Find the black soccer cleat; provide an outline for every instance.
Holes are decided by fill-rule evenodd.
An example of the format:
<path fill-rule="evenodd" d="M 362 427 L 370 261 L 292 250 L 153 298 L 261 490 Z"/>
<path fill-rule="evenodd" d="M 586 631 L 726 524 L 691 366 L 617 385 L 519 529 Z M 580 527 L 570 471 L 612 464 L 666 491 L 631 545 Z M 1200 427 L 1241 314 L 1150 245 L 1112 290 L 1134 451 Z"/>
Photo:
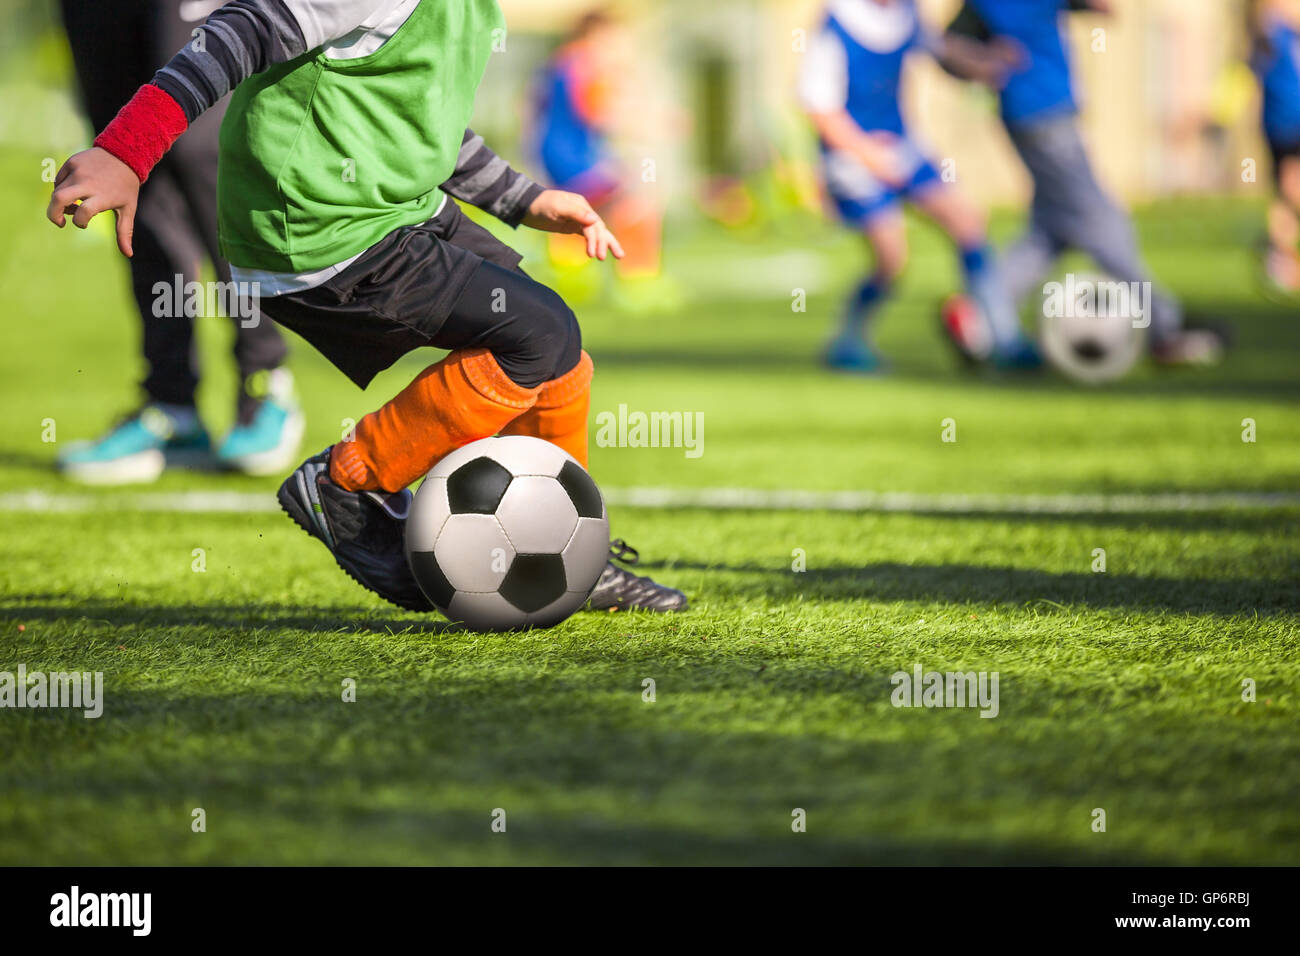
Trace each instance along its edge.
<path fill-rule="evenodd" d="M 611 544 L 611 556 L 586 604 L 587 610 L 604 610 L 608 611 L 643 610 L 661 613 L 683 611 L 689 604 L 685 594 L 679 590 L 659 584 L 648 577 L 636 575 L 617 565 L 614 561 L 622 561 L 632 566 L 639 562 L 639 554 L 620 539 L 615 539 Z"/>
<path fill-rule="evenodd" d="M 430 611 L 434 609 L 415 581 L 404 553 L 405 522 L 412 498 L 409 490 L 390 495 L 377 492 L 351 492 L 338 487 L 329 477 L 330 447 L 303 462 L 280 486 L 277 496 L 283 510 L 305 531 L 325 544 L 341 569 L 358 583 L 399 607 L 413 611 Z"/>

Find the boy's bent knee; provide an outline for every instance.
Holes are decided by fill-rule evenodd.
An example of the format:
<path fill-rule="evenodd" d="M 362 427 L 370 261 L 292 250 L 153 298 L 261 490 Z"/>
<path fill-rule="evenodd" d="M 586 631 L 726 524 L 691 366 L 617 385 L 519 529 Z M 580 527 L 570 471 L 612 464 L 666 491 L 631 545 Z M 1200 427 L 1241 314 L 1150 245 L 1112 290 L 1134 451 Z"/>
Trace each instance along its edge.
<path fill-rule="evenodd" d="M 582 347 L 581 331 L 575 314 L 553 290 L 539 285 L 528 306 L 511 324 L 513 333 L 508 341 L 493 345 L 491 349 L 498 363 L 512 380 L 523 387 L 534 387 L 565 374 L 578 364 Z"/>
<path fill-rule="evenodd" d="M 450 350 L 462 348 L 487 348 L 504 373 L 516 384 L 526 388 L 534 388 L 573 369 L 579 362 L 582 346 L 581 333 L 574 313 L 556 292 L 518 271 L 508 270 L 489 262 L 482 262 L 466 284 L 439 333 L 431 339 L 431 344 Z"/>
<path fill-rule="evenodd" d="M 551 378 L 557 378 L 567 373 L 579 364 L 582 353 L 582 338 L 580 326 L 575 313 L 566 305 L 561 302 L 563 309 L 558 325 L 562 328 L 557 328 L 561 343 L 556 350 L 557 358 Z"/>

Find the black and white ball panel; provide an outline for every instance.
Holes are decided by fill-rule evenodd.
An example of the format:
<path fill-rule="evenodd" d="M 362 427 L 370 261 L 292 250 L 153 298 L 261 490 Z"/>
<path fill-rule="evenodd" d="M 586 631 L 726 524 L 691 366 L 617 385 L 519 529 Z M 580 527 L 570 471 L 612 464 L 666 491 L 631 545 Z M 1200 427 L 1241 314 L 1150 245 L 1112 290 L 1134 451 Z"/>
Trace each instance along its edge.
<path fill-rule="evenodd" d="M 559 554 L 535 553 L 520 553 L 515 558 L 500 585 L 499 592 L 510 604 L 529 614 L 539 611 L 564 596 L 569 589 L 563 560 Z"/>
<path fill-rule="evenodd" d="M 436 543 L 433 553 L 447 580 L 455 590 L 469 592 L 498 591 L 518 552 L 494 515 L 470 513 L 448 516 Z M 465 560 L 464 555 L 473 555 L 473 559 Z"/>
<path fill-rule="evenodd" d="M 583 604 L 608 560 L 608 518 L 602 496 L 585 469 L 558 447 L 534 438 L 509 436 L 475 442 L 450 454 L 436 465 L 416 494 L 407 526 L 407 550 L 412 569 L 431 601 L 452 620 L 462 620 L 484 630 L 548 625 L 562 621 Z"/>
<path fill-rule="evenodd" d="M 578 516 L 575 506 L 564 487 L 553 477 L 519 476 L 514 478 L 494 514 L 519 553 L 557 553 L 556 542 L 568 542 L 576 528 Z"/>
<path fill-rule="evenodd" d="M 561 554 L 565 566 L 566 580 L 575 582 L 595 581 L 608 563 L 609 545 L 609 529 L 608 522 L 603 516 L 598 518 L 580 517 L 572 536 Z"/>
<path fill-rule="evenodd" d="M 530 475 L 556 478 L 567 462 L 573 462 L 577 467 L 581 467 L 574 459 L 556 445 L 526 436 L 501 436 L 484 440 L 491 443 L 491 457 L 513 476 Z M 483 449 L 477 441 L 452 452 L 440 460 L 430 472 L 430 476 L 446 477 L 470 461 L 483 456 Z"/>
<path fill-rule="evenodd" d="M 446 477 L 426 477 L 413 499 L 406 525 L 406 547 L 408 554 L 419 552 L 431 552 L 451 511 L 448 499 Z"/>
<path fill-rule="evenodd" d="M 420 587 L 430 601 L 440 610 L 445 612 L 457 593 L 441 570 L 432 551 L 407 551 L 408 561 Z"/>
<path fill-rule="evenodd" d="M 513 474 L 491 458 L 479 457 L 468 462 L 449 474 L 446 479 L 446 490 L 449 506 L 453 513 L 463 513 L 494 514 L 512 481 Z"/>
<path fill-rule="evenodd" d="M 589 592 L 581 592 L 574 591 L 568 592 L 546 607 L 530 615 L 529 619 L 531 624 L 538 627 L 549 627 L 564 620 L 580 609 L 587 599 Z"/>
<path fill-rule="evenodd" d="M 571 459 L 562 466 L 557 478 L 559 484 L 564 488 L 575 508 L 579 517 L 602 519 L 606 517 L 603 498 L 591 477 L 575 460 Z"/>
<path fill-rule="evenodd" d="M 481 630 L 506 630 L 527 626 L 532 622 L 497 592 L 456 592 L 448 606 L 439 609 L 453 622 L 473 622 L 475 628 Z"/>

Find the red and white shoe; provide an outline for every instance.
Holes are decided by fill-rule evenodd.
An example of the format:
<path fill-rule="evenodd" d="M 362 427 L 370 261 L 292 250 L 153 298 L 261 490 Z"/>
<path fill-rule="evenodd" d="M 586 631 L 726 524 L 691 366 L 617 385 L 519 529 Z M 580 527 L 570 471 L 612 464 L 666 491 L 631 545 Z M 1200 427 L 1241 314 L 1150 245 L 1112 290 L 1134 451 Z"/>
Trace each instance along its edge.
<path fill-rule="evenodd" d="M 979 307 L 967 296 L 960 294 L 953 294 L 944 301 L 940 309 L 941 326 L 946 336 L 963 359 L 973 364 L 988 361 L 994 350 L 994 342 L 991 328 Z"/>

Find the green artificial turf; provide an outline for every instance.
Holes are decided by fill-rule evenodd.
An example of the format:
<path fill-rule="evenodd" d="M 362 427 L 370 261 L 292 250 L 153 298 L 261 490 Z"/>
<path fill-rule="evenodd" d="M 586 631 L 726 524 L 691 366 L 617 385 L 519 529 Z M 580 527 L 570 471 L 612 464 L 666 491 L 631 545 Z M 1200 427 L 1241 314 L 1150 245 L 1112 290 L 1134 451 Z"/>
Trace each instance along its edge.
<path fill-rule="evenodd" d="M 649 574 L 688 590 L 694 607 L 679 617 L 580 614 L 549 632 L 475 636 L 384 605 L 337 572 L 326 552 L 274 511 L 189 514 L 149 510 L 121 491 L 81 491 L 50 472 L 58 444 L 94 434 L 133 402 L 139 369 L 127 282 L 106 228 L 61 234 L 46 223 L 38 153 L 0 150 L 0 202 L 10 215 L 0 242 L 0 274 L 9 344 L 0 356 L 0 494 L 92 495 L 90 512 L 6 510 L 0 530 L 0 669 L 103 671 L 104 717 L 54 710 L 0 710 L 0 863 L 1295 863 L 1300 861 L 1300 508 L 1088 514 L 864 513 L 613 508 L 613 530 L 643 551 Z M 631 315 L 598 303 L 579 309 L 598 372 L 592 409 L 703 412 L 704 454 L 692 459 L 680 448 L 593 448 L 592 473 L 605 488 L 748 488 L 1007 495 L 1300 491 L 1300 322 L 1258 295 L 1247 250 L 1261 222 L 1258 202 L 1190 200 L 1145 210 L 1139 223 L 1152 267 L 1193 306 L 1234 320 L 1239 345 L 1220 369 L 1165 373 L 1144 367 L 1111 388 L 1085 389 L 1053 377 L 981 378 L 960 372 L 936 333 L 935 304 L 957 281 L 950 251 L 918 224 L 910 273 L 879 325 L 892 373 L 865 381 L 822 373 L 815 356 L 863 256 L 854 240 L 826 224 L 796 218 L 759 236 L 686 225 L 672 230 L 667 261 L 682 285 L 682 307 L 667 315 Z M 322 448 L 436 355 L 407 359 L 362 394 L 299 342 L 292 362 L 310 420 L 306 449 Z M 923 669 L 999 672 L 1000 712 L 892 707 L 890 675 Z M 205 318 L 203 412 L 218 432 L 232 417 L 228 327 Z M 154 490 L 272 493 L 276 481 L 169 472 Z M 955 419 L 958 441 L 940 442 L 942 419 Z M 206 811 L 207 832 L 192 832 L 191 811 Z M 791 831 L 794 809 L 807 811 L 807 832 Z M 1241 441 L 1244 418 L 1256 421 L 1257 442 Z M 1106 810 L 1106 832 L 1092 830 L 1094 808 Z M 341 700 L 345 679 L 356 680 L 356 702 Z M 1106 572 L 1093 573 L 1096 548 L 1106 549 Z M 496 808 L 506 811 L 505 833 L 491 830 Z M 517 236 L 536 263 L 536 237 Z"/>

